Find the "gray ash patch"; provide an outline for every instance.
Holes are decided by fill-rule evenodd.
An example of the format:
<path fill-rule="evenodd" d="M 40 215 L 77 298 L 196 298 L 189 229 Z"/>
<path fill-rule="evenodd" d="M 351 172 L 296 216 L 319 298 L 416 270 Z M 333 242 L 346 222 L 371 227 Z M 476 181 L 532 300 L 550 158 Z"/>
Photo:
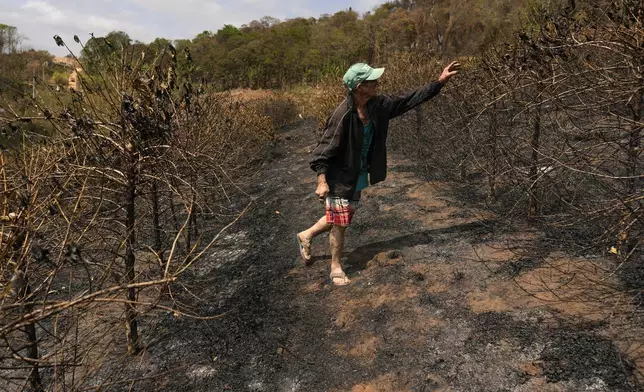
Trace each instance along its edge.
<path fill-rule="evenodd" d="M 495 272 L 498 274 L 513 277 L 517 277 L 529 271 L 537 268 L 542 265 L 546 261 L 542 258 L 532 257 L 524 257 L 517 260 L 512 260 L 505 263 L 498 269 Z"/>
<path fill-rule="evenodd" d="M 472 350 L 476 350 L 480 347 L 490 344 L 498 343 L 502 339 L 517 341 L 518 346 L 524 348 L 534 344 L 538 337 L 538 327 L 533 324 L 521 320 L 517 320 L 507 313 L 489 312 L 476 315 L 472 315 L 473 320 L 472 322 L 476 327 L 474 331 L 468 340 L 468 347 Z"/>
<path fill-rule="evenodd" d="M 632 261 L 624 264 L 618 271 L 618 277 L 623 286 L 627 290 L 635 290 L 640 292 L 644 292 L 644 263 L 640 260 L 644 260 L 644 252 L 638 252 L 631 259 Z M 640 262 L 635 262 L 639 258 Z"/>
<path fill-rule="evenodd" d="M 516 260 L 509 261 L 503 264 L 503 266 L 496 270 L 495 273 L 502 276 L 517 277 L 542 266 L 546 262 L 546 258 L 553 250 L 551 241 L 540 239 L 533 242 L 531 245 L 525 244 L 524 248 L 529 250 L 527 252 L 523 252 L 524 254 Z"/>
<path fill-rule="evenodd" d="M 484 192 L 482 187 L 474 184 L 465 184 L 464 186 L 458 187 L 453 188 L 450 192 L 450 196 L 456 199 L 460 202 L 470 206 L 477 205 L 481 204 L 485 202 L 487 196 Z"/>
<path fill-rule="evenodd" d="M 574 380 L 584 380 L 601 379 L 613 391 L 633 391 L 638 390 L 632 379 L 634 368 L 633 364 L 621 355 L 619 351 L 611 341 L 603 337 L 584 331 L 560 330 L 554 332 L 546 342 L 541 358 L 544 363 L 543 371 L 546 378 L 551 382 Z"/>

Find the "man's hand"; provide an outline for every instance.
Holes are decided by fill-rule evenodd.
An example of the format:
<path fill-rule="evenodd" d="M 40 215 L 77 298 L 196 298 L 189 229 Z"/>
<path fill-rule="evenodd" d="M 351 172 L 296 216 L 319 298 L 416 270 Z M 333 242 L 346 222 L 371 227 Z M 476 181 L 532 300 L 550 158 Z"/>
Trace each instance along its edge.
<path fill-rule="evenodd" d="M 325 174 L 320 174 L 318 177 L 318 183 L 317 188 L 315 193 L 323 204 L 330 190 L 328 185 L 326 181 L 326 177 Z"/>
<path fill-rule="evenodd" d="M 451 63 L 443 70 L 443 71 L 440 77 L 439 76 L 439 80 L 443 85 L 446 84 L 449 79 L 453 76 L 459 73 L 458 70 L 460 69 L 461 65 L 459 62 L 455 61 Z"/>

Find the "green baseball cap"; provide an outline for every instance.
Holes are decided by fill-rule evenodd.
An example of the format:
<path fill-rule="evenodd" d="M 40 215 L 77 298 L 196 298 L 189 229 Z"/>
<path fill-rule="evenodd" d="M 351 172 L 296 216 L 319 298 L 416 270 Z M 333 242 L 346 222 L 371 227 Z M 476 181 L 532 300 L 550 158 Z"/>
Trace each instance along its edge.
<path fill-rule="evenodd" d="M 376 80 L 381 77 L 384 72 L 385 68 L 373 68 L 365 63 L 356 63 L 350 67 L 343 77 L 344 84 L 348 89 L 352 90 L 356 88 L 358 84 L 364 81 Z"/>

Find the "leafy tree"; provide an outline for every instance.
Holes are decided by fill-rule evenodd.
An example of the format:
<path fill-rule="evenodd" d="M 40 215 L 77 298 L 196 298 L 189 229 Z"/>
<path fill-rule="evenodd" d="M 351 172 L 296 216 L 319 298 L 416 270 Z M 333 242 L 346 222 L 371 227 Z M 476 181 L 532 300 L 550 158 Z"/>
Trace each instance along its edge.
<path fill-rule="evenodd" d="M 223 28 L 219 29 L 215 35 L 219 43 L 224 43 L 228 42 L 231 38 L 236 36 L 240 36 L 242 33 L 238 28 L 232 25 L 226 24 Z"/>
<path fill-rule="evenodd" d="M 122 31 L 113 31 L 102 37 L 96 37 L 92 36 L 85 44 L 81 52 L 81 59 L 85 65 L 89 72 L 96 73 L 106 70 L 101 65 L 116 61 L 118 56 L 124 51 L 129 51 L 132 47 L 132 41 L 128 34 Z"/>
<path fill-rule="evenodd" d="M 16 27 L 0 23 L 0 53 L 15 53 L 19 51 L 21 44 L 24 39 L 24 37 L 19 34 Z"/>

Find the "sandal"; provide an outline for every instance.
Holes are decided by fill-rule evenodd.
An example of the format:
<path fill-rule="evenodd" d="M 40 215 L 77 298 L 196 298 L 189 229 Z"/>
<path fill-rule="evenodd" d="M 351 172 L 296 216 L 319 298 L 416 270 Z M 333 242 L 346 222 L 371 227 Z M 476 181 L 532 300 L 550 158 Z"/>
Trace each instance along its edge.
<path fill-rule="evenodd" d="M 306 244 L 300 239 L 299 234 L 296 234 L 296 237 L 301 257 L 305 262 L 307 264 L 309 263 L 311 259 L 310 248 L 310 241 Z"/>
<path fill-rule="evenodd" d="M 348 285 L 351 281 L 350 280 L 343 271 L 339 271 L 341 272 L 331 272 L 330 277 L 332 284 L 336 285 L 337 286 L 344 286 Z M 341 279 L 341 282 L 339 283 L 336 282 L 335 279 Z"/>

